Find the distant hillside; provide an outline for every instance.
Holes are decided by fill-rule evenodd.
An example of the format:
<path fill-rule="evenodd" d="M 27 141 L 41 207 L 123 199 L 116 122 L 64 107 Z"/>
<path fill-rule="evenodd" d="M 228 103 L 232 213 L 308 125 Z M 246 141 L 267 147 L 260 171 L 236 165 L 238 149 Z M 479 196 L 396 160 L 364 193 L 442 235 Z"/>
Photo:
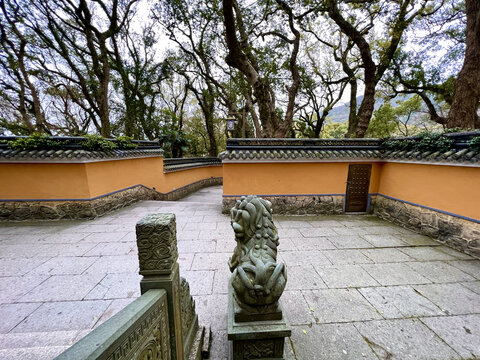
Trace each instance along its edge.
<path fill-rule="evenodd" d="M 345 104 L 334 107 L 330 112 L 328 116 L 332 119 L 333 122 L 340 123 L 346 123 L 348 120 L 350 103 L 345 103 Z M 397 97 L 391 100 L 391 105 L 396 108 L 396 100 L 407 100 L 414 95 L 410 94 L 402 97 Z M 374 110 L 378 109 L 384 102 L 383 99 L 376 99 Z M 357 106 L 359 107 L 363 99 L 363 96 L 357 96 Z"/>

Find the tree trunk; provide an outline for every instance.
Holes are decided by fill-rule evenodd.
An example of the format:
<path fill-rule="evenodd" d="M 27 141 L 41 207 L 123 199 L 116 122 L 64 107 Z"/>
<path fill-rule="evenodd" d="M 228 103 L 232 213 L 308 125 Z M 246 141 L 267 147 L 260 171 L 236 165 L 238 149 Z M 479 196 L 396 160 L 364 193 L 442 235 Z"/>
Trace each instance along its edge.
<path fill-rule="evenodd" d="M 357 83 L 356 79 L 352 76 L 349 78 L 354 79 L 349 82 L 350 84 L 350 106 L 349 111 L 348 128 L 347 132 L 346 137 L 353 137 L 356 131 L 357 126 L 358 122 L 357 111 Z"/>
<path fill-rule="evenodd" d="M 218 152 L 215 136 L 214 132 L 213 119 L 213 111 L 206 114 L 205 115 L 205 120 L 209 141 L 209 147 L 208 152 L 209 150 L 209 156 L 216 157 Z"/>
<path fill-rule="evenodd" d="M 376 66 L 373 60 L 370 47 L 364 36 L 349 22 L 342 16 L 338 7 L 337 1 L 333 0 L 328 0 L 328 13 L 331 19 L 338 25 L 342 32 L 352 40 L 359 49 L 364 69 L 364 75 L 365 85 L 364 98 L 360 107 L 357 118 L 358 122 L 355 131 L 355 137 L 363 137 L 368 127 L 374 108 L 374 100 L 376 81 Z M 349 137 L 354 134 L 349 132 Z M 351 127 L 349 123 L 349 131 Z"/>
<path fill-rule="evenodd" d="M 480 128 L 480 124 L 477 112 L 480 100 L 480 0 L 466 0 L 467 29 L 466 40 L 466 49 L 463 67 L 457 77 L 453 99 L 446 126 L 449 128 L 458 128 L 467 129 Z"/>
<path fill-rule="evenodd" d="M 365 76 L 364 74 L 365 84 L 364 97 L 360 106 L 358 113 L 358 121 L 355 134 L 356 137 L 362 138 L 364 137 L 368 127 L 374 110 L 375 98 L 375 86 L 376 88 L 375 72 L 376 68 L 372 61 L 369 67 L 365 63 Z"/>

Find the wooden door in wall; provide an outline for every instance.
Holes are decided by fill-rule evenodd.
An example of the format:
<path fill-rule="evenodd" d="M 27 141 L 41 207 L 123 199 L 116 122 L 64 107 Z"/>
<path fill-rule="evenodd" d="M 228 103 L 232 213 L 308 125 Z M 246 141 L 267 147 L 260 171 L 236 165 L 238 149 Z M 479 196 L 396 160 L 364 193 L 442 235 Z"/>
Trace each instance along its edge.
<path fill-rule="evenodd" d="M 371 164 L 351 164 L 349 167 L 346 192 L 345 212 L 363 212 L 367 211 L 369 186 L 370 182 L 371 168 Z"/>

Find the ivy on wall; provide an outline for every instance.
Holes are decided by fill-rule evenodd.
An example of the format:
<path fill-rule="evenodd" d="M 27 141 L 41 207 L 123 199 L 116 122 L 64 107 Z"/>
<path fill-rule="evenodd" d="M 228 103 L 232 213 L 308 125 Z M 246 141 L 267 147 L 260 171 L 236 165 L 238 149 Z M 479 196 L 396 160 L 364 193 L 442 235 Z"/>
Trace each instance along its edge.
<path fill-rule="evenodd" d="M 37 133 L 35 133 L 27 137 L 18 138 L 7 142 L 7 144 L 10 148 L 21 151 L 42 150 L 57 150 L 69 144 L 68 140 L 54 139 L 48 136 Z M 135 149 L 139 146 L 131 141 L 133 140 L 130 137 L 122 136 L 113 140 L 104 138 L 98 135 L 86 135 L 84 141 L 80 142 L 80 145 L 83 150 L 92 151 L 106 151 L 118 149 L 121 150 Z"/>
<path fill-rule="evenodd" d="M 432 151 L 446 152 L 453 149 L 455 146 L 455 140 L 444 135 L 444 133 L 434 132 L 422 132 L 414 138 L 398 139 L 392 139 L 386 140 L 383 144 L 384 147 L 389 150 L 395 150 L 400 151 L 404 150 L 411 151 L 417 151 L 421 152 Z M 480 136 L 474 136 L 468 143 L 468 149 L 471 150 L 476 151 L 480 150 Z"/>

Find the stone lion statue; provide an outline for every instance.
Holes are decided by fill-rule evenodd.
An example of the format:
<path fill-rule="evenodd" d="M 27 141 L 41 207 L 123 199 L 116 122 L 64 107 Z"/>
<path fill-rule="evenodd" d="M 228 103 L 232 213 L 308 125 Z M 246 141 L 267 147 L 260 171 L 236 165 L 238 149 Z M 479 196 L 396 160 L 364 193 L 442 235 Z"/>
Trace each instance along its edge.
<path fill-rule="evenodd" d="M 272 210 L 270 202 L 252 195 L 240 198 L 231 210 L 231 223 L 234 231 L 237 244 L 233 254 L 229 261 L 229 266 L 232 273 L 231 280 L 236 301 L 241 307 L 276 306 L 286 284 L 287 278 L 285 265 L 276 263 L 278 240 L 277 230 L 272 220 Z"/>

